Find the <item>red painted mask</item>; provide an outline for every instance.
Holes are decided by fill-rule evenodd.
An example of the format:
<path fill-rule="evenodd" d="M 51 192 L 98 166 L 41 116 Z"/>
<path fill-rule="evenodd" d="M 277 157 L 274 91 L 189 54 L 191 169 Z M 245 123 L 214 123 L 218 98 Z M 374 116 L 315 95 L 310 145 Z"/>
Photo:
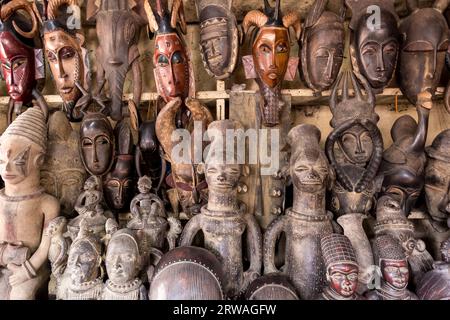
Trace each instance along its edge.
<path fill-rule="evenodd" d="M 381 267 L 382 273 L 384 280 L 388 283 L 393 287 L 397 289 L 403 289 L 407 287 L 409 278 L 409 272 L 407 260 L 391 260 L 385 259 L 387 260 L 382 260 Z"/>
<path fill-rule="evenodd" d="M 34 49 L 24 44 L 20 41 L 10 32 L 6 31 L 2 31 L 0 34 L 0 58 L 1 66 L 9 96 L 16 102 L 21 102 L 25 104 L 32 100 L 32 90 L 36 87 L 35 70 L 35 53 Z"/>
<path fill-rule="evenodd" d="M 358 268 L 356 265 L 343 263 L 330 267 L 329 273 L 330 279 L 330 287 L 340 295 L 347 298 L 353 296 L 356 290 L 358 283 Z"/>
<path fill-rule="evenodd" d="M 174 98 L 179 97 L 183 100 L 189 96 L 189 66 L 188 59 L 185 47 L 179 36 L 175 33 L 157 35 L 155 41 L 155 50 L 153 60 L 155 68 L 154 70 L 156 82 L 159 94 L 161 95 L 165 102 L 168 102 Z"/>

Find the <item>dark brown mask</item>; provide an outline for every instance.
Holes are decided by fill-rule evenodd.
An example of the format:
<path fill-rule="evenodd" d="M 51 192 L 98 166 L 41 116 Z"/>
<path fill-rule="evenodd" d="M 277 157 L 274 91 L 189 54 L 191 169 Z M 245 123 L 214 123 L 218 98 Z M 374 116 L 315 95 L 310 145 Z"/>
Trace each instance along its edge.
<path fill-rule="evenodd" d="M 301 68 L 303 77 L 308 87 L 317 92 L 321 92 L 330 89 L 337 77 L 343 61 L 344 51 L 344 42 L 345 36 L 343 19 L 335 13 L 330 11 L 324 11 L 325 7 L 320 5 L 325 1 L 315 1 L 308 14 L 304 26 L 301 43 Z"/>
<path fill-rule="evenodd" d="M 223 1 L 217 0 L 213 1 L 205 0 L 197 0 L 196 3 L 199 14 L 200 26 L 200 49 L 202 56 L 202 60 L 206 70 L 209 74 L 217 79 L 227 79 L 233 71 L 236 65 L 239 48 L 239 37 L 236 20 L 231 10 L 232 0 Z"/>
<path fill-rule="evenodd" d="M 118 155 L 112 170 L 106 176 L 103 183 L 104 195 L 109 208 L 116 211 L 129 210 L 129 205 L 134 194 L 134 157 L 131 155 Z"/>
<path fill-rule="evenodd" d="M 447 51 L 449 42 L 449 36 L 448 27 L 445 19 L 441 12 L 433 8 L 426 8 L 422 9 L 417 9 L 400 24 L 400 31 L 403 36 L 403 41 L 401 47 L 398 74 L 399 84 L 402 91 L 412 104 L 416 103 L 418 94 L 426 90 L 434 95 L 436 89 L 439 83 L 444 64 L 446 51 Z"/>

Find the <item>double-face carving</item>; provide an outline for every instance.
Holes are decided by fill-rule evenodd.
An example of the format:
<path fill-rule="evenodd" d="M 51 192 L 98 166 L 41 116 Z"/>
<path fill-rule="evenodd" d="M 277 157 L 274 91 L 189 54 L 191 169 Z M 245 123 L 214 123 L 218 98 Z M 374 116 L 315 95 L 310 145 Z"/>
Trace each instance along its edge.
<path fill-rule="evenodd" d="M 99 41 L 96 57 L 98 61 L 97 82 L 100 83 L 107 80 L 111 99 L 111 118 L 117 121 L 122 120 L 122 109 L 123 105 L 122 100 L 125 79 L 128 72 L 131 68 L 132 74 L 133 100 L 136 105 L 139 106 L 142 90 L 142 86 L 141 69 L 139 63 L 139 59 L 138 42 L 141 28 L 143 24 L 143 19 L 134 10 L 136 7 L 136 1 L 120 0 L 101 0 L 99 12 L 96 15 L 97 36 Z"/>
<path fill-rule="evenodd" d="M 37 79 L 44 78 L 44 64 L 41 50 L 37 47 L 38 41 L 36 37 L 39 31 L 38 26 L 37 10 L 32 3 L 25 0 L 17 0 L 12 1 L 3 1 L 1 5 L 0 20 L 0 57 L 1 67 L 10 99 L 8 117 L 8 123 L 12 122 L 13 113 L 19 114 L 22 105 L 27 105 L 31 103 L 35 98 L 47 118 L 47 106 L 41 94 L 37 89 Z M 28 14 L 26 16 L 20 13 L 24 11 Z"/>
<path fill-rule="evenodd" d="M 351 8 L 352 12 L 352 19 L 350 23 L 351 35 L 351 42 L 350 49 L 354 71 L 365 77 L 373 89 L 376 93 L 381 92 L 389 83 L 393 77 L 397 62 L 400 45 L 400 34 L 398 28 L 398 17 L 395 10 L 393 0 L 346 0 L 347 6 Z"/>
<path fill-rule="evenodd" d="M 239 32 L 234 14 L 231 12 L 232 0 L 227 0 L 223 1 L 219 0 L 196 0 L 197 12 L 200 22 L 200 49 L 204 66 L 209 75 L 213 76 L 217 79 L 222 80 L 228 78 L 231 74 L 236 66 L 239 49 Z"/>
<path fill-rule="evenodd" d="M 298 58 L 289 59 L 291 44 L 290 46 L 289 28 L 293 26 L 297 40 L 300 38 L 301 28 L 300 16 L 296 12 L 291 12 L 283 16 L 280 9 L 280 0 L 276 0 L 275 9 L 269 5 L 268 0 L 264 0 L 264 13 L 258 10 L 252 10 L 245 17 L 243 23 L 243 29 L 246 35 L 249 33 L 250 27 L 256 26 L 255 35 L 252 45 L 252 57 L 244 57 L 244 63 L 247 78 L 256 78 L 264 100 L 260 106 L 263 125 L 271 127 L 279 124 L 280 118 L 280 112 L 284 103 L 281 98 L 281 85 L 284 78 L 293 79 L 295 75 L 298 63 Z"/>
<path fill-rule="evenodd" d="M 427 91 L 434 95 L 440 80 L 441 74 L 444 66 L 445 56 L 449 43 L 449 35 L 448 26 L 442 13 L 448 5 L 448 1 L 436 0 L 433 8 L 426 8 L 418 9 L 418 0 L 409 0 L 408 3 L 411 14 L 405 19 L 401 23 L 399 28 L 403 38 L 400 54 L 398 73 L 399 85 L 404 95 L 408 98 L 411 103 L 415 104 L 420 93 Z"/>
<path fill-rule="evenodd" d="M 310 10 L 304 24 L 301 41 L 301 74 L 309 88 L 313 89 L 317 93 L 330 89 L 336 80 L 344 58 L 344 42 L 345 38 L 344 23 L 344 12 L 343 1 L 339 14 L 326 10 L 327 0 L 316 0 Z"/>
<path fill-rule="evenodd" d="M 48 63 L 50 67 L 56 87 L 63 101 L 63 109 L 70 121 L 80 121 L 82 117 L 82 113 L 75 108 L 76 101 L 83 95 L 76 85 L 77 81 L 81 87 L 88 87 L 88 60 L 86 54 L 86 50 L 83 46 L 85 41 L 84 35 L 71 22 L 69 12 L 74 12 L 79 9 L 79 0 L 51 0 L 49 1 L 44 1 L 44 8 L 42 17 L 43 23 L 43 42 Z"/>
<path fill-rule="evenodd" d="M 337 181 L 336 185 L 332 192 L 331 208 L 338 216 L 347 213 L 368 213 L 373 206 L 373 198 L 378 189 L 374 180 L 376 176 L 382 159 L 383 143 L 381 133 L 376 125 L 379 118 L 375 111 L 375 98 L 365 78 L 360 79 L 368 96 L 366 100 L 363 96 L 357 77 L 352 72 L 348 71 L 339 76 L 330 99 L 330 106 L 333 116 L 330 124 L 334 129 L 327 139 L 326 146 L 326 152 L 331 164 L 336 171 Z M 355 94 L 354 98 L 349 96 L 349 84 L 351 80 Z M 342 83 L 342 99 L 339 101 L 338 92 Z"/>
<path fill-rule="evenodd" d="M 145 9 L 148 17 L 150 32 L 156 33 L 155 42 L 155 48 L 153 56 L 154 72 L 157 89 L 159 94 L 166 103 L 178 97 L 183 101 L 188 97 L 194 97 L 195 92 L 193 76 L 187 51 L 185 44 L 176 28 L 178 24 L 182 33 L 186 33 L 186 24 L 184 16 L 183 0 L 177 0 L 173 1 L 171 12 L 168 9 L 167 0 L 156 0 L 156 8 L 152 8 L 146 0 L 145 5 Z"/>

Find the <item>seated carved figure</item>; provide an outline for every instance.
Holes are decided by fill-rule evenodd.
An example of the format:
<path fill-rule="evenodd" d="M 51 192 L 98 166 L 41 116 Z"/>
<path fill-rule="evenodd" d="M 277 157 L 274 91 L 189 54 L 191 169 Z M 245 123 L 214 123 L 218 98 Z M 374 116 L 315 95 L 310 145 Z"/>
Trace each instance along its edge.
<path fill-rule="evenodd" d="M 239 179 L 241 175 L 241 165 L 236 163 L 225 164 L 226 155 L 222 144 L 220 148 L 221 152 L 217 152 L 218 149 L 213 149 L 225 141 L 226 130 L 235 130 L 241 127 L 239 123 L 229 120 L 211 122 L 207 132 L 210 137 L 214 137 L 214 141 L 221 140 L 218 144 L 212 143 L 209 155 L 215 154 L 214 158 L 207 156 L 205 167 L 206 180 L 208 183 L 209 193 L 207 205 L 203 206 L 200 214 L 193 217 L 186 225 L 181 237 L 181 246 L 190 246 L 198 232 L 202 231 L 204 235 L 204 244 L 205 248 L 217 255 L 223 265 L 226 281 L 224 287 L 227 297 L 235 297 L 244 292 L 250 282 L 257 278 L 261 270 L 262 255 L 261 232 L 254 216 L 246 213 L 245 206 L 237 201 L 237 191 Z M 244 252 L 243 242 L 247 240 L 246 246 L 249 251 L 250 268 L 244 272 Z M 247 238 L 243 237 L 246 230 Z"/>
<path fill-rule="evenodd" d="M 375 290 L 369 292 L 365 295 L 368 300 L 416 300 L 418 299 L 416 295 L 407 289 L 409 278 L 409 272 L 407 259 L 403 249 L 397 239 L 390 235 L 383 235 L 375 238 L 374 251 L 375 259 L 381 270 L 381 274 L 382 278 L 380 287 Z"/>
<path fill-rule="evenodd" d="M 137 241 L 135 237 L 129 229 L 121 229 L 113 234 L 107 248 L 105 261 L 107 273 L 109 278 L 106 282 L 102 294 L 102 300 L 147 300 L 147 292 L 141 280 L 138 276 L 141 264 L 141 258 Z"/>
<path fill-rule="evenodd" d="M 43 163 L 46 150 L 47 134 L 47 126 L 44 114 L 40 109 L 30 108 L 18 117 L 5 131 L 0 138 L 0 173 L 5 183 L 5 188 L 0 191 L 0 253 L 0 298 L 5 299 L 34 299 L 39 290 L 44 288 L 49 276 L 47 261 L 50 242 L 50 237 L 44 232 L 50 222 L 58 216 L 60 207 L 58 201 L 52 196 L 46 194 L 40 183 L 40 168 Z"/>
<path fill-rule="evenodd" d="M 358 284 L 358 275 L 359 269 L 356 254 L 349 239 L 344 235 L 336 234 L 332 234 L 321 238 L 321 249 L 326 269 L 326 274 L 329 285 L 317 298 L 319 300 L 363 300 L 363 298 L 356 293 L 356 291 Z"/>
<path fill-rule="evenodd" d="M 322 256 L 320 249 L 320 238 L 333 232 L 332 215 L 326 211 L 325 202 L 326 189 L 331 187 L 334 182 L 334 172 L 319 144 L 321 134 L 317 127 L 307 124 L 303 124 L 292 129 L 288 136 L 288 141 L 291 147 L 290 172 L 294 187 L 294 198 L 293 207 L 287 210 L 285 215 L 273 221 L 264 234 L 264 270 L 265 274 L 277 272 L 281 272 L 287 275 L 299 294 L 301 299 L 312 299 L 320 293 L 326 284 L 325 273 Z M 279 271 L 275 264 L 275 251 L 279 237 L 283 231 L 286 236 L 284 267 Z"/>

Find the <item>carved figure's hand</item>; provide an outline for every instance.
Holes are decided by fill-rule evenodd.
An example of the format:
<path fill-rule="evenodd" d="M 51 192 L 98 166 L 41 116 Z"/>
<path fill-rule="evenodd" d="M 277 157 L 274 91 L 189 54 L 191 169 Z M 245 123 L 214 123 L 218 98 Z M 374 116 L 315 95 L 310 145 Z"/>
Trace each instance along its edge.
<path fill-rule="evenodd" d="M 30 279 L 30 277 L 26 268 L 24 264 L 20 265 L 12 264 L 12 263 L 7 266 L 8 270 L 12 271 L 13 274 L 9 277 L 9 281 L 11 286 L 16 286 L 21 284 Z"/>

